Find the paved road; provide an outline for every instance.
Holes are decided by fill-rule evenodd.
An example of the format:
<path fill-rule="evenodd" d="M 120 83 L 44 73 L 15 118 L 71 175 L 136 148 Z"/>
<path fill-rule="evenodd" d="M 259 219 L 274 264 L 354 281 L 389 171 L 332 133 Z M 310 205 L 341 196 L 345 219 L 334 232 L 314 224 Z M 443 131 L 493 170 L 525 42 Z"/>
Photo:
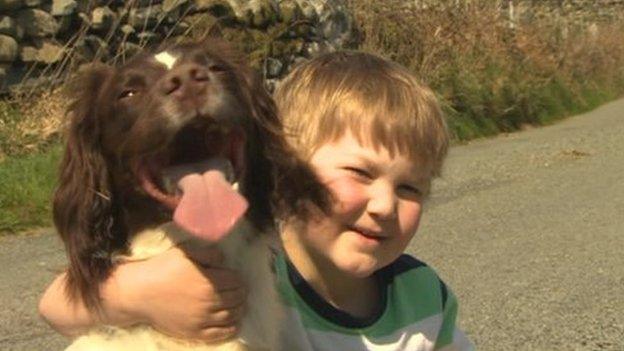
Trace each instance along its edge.
<path fill-rule="evenodd" d="M 461 324 L 481 350 L 624 350 L 624 224 L 624 100 L 618 100 L 587 114 L 571 118 L 555 125 L 473 142 L 452 148 L 444 178 L 437 182 L 419 233 L 409 250 L 435 267 L 460 298 Z M 41 234 L 0 238 L 0 350 L 57 350 L 67 343 L 39 321 L 36 312 L 36 301 L 46 285 L 65 263 L 58 239 L 45 231 Z"/>

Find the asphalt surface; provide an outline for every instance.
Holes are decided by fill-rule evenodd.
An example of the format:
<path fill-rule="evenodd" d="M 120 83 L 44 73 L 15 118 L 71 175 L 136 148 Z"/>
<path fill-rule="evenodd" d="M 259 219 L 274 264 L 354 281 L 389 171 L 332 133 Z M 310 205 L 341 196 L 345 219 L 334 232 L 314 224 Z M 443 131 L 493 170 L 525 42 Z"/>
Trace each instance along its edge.
<path fill-rule="evenodd" d="M 420 229 L 409 250 L 435 268 L 460 299 L 460 324 L 480 350 L 624 350 L 624 100 L 617 100 L 586 114 L 570 118 L 555 125 L 473 142 L 452 148 L 443 178 L 437 181 Z M 65 260 L 59 240 L 48 229 L 36 234 L 0 237 L 0 350 L 59 350 L 68 343 L 50 329 L 36 316 L 37 299 L 56 273 L 62 270 Z"/>

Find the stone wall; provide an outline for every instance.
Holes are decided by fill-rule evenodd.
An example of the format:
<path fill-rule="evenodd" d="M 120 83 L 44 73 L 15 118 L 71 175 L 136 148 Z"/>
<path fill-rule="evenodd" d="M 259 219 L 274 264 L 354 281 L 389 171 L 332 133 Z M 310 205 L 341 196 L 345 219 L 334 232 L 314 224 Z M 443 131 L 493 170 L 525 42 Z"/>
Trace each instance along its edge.
<path fill-rule="evenodd" d="M 197 37 L 215 28 L 249 54 L 253 65 L 261 69 L 269 85 L 286 72 L 292 64 L 309 56 L 353 44 L 355 39 L 353 23 L 343 0 L 136 0 L 130 1 L 108 0 L 0 0 L 0 75 L 3 91 L 19 83 L 41 84 L 42 79 L 62 80 L 65 73 L 82 63 L 96 60 L 117 63 L 130 57 L 144 46 L 185 37 Z"/>
<path fill-rule="evenodd" d="M 210 29 L 219 28 L 225 37 L 237 45 L 249 55 L 252 64 L 261 70 L 270 86 L 290 69 L 293 63 L 319 53 L 357 44 L 355 26 L 346 5 L 349 0 L 78 0 L 0 0 L 0 93 L 24 81 L 26 86 L 41 85 L 42 80 L 60 81 L 79 64 L 96 60 L 117 63 L 130 57 L 142 47 L 168 40 L 176 40 L 182 37 L 198 37 Z M 624 0 L 497 0 L 502 10 L 510 16 L 510 25 L 541 17 L 555 18 L 558 25 L 564 26 L 577 25 L 594 29 L 595 23 L 624 17 Z M 481 0 L 406 0 L 405 5 L 418 7 L 437 6 L 460 6 Z"/>

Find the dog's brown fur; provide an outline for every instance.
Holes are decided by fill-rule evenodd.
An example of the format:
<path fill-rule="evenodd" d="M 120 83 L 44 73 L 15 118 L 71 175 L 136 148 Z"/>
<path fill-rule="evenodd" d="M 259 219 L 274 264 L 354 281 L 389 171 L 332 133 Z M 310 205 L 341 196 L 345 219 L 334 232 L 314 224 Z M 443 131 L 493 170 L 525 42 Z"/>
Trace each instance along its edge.
<path fill-rule="evenodd" d="M 224 43 L 213 39 L 195 43 L 181 44 L 167 49 L 180 57 L 175 66 L 190 65 L 204 72 L 201 86 L 183 92 L 175 99 L 168 95 L 179 71 L 175 67 L 170 71 L 147 52 L 118 68 L 102 65 L 93 65 L 80 74 L 74 89 L 75 98 L 69 112 L 71 118 L 64 157 L 60 166 L 60 177 L 53 204 L 54 222 L 65 244 L 69 260 L 68 291 L 72 299 L 80 298 L 88 308 L 97 312 L 100 305 L 99 286 L 109 275 L 114 265 L 113 255 L 127 253 L 128 243 L 134 233 L 157 226 L 171 219 L 171 208 L 146 193 L 137 178 L 137 164 L 158 169 L 172 163 L 184 162 L 196 153 L 208 156 L 215 151 L 199 149 L 197 143 L 183 144 L 189 139 L 216 125 L 239 128 L 245 133 L 244 166 L 240 187 L 250 206 L 246 216 L 259 233 L 273 227 L 275 217 L 306 216 L 309 202 L 327 209 L 327 195 L 310 170 L 294 156 L 284 139 L 274 103 L 260 81 Z M 189 119 L 195 109 L 203 109 L 207 111 Z M 172 118 L 183 121 L 172 127 Z M 179 137 L 179 133 L 188 133 L 188 137 Z"/>

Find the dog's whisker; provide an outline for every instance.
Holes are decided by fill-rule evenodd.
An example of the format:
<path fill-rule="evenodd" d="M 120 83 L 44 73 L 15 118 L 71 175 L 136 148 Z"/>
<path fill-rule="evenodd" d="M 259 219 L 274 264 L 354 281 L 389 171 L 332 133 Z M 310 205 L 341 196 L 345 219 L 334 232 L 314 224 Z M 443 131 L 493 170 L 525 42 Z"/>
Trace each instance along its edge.
<path fill-rule="evenodd" d="M 97 195 L 97 196 L 102 198 L 109 202 L 111 201 L 111 197 L 101 192 L 94 189 L 91 190 Z"/>

